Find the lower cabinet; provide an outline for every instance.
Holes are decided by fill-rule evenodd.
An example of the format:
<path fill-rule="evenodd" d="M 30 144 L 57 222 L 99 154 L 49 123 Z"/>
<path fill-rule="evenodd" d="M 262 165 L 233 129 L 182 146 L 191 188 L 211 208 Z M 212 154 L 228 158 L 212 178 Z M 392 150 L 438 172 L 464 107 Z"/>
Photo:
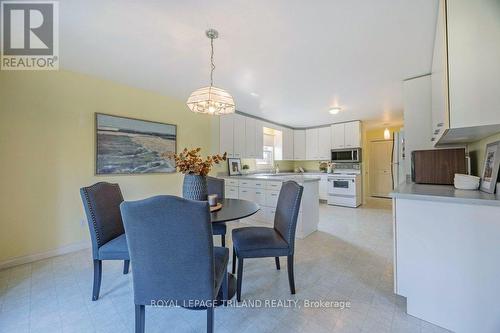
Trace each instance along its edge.
<path fill-rule="evenodd" d="M 282 182 L 278 181 L 267 181 L 241 180 L 235 184 L 235 180 L 226 180 L 225 189 L 225 194 L 226 198 L 241 199 L 251 201 L 259 204 L 260 210 L 255 214 L 248 218 L 250 220 L 259 224 L 263 224 L 267 226 L 273 226 L 277 204 Z M 302 238 L 309 234 L 312 230 L 305 234 L 301 231 L 303 218 L 302 201 L 298 217 L 297 226 L 297 237 Z"/>

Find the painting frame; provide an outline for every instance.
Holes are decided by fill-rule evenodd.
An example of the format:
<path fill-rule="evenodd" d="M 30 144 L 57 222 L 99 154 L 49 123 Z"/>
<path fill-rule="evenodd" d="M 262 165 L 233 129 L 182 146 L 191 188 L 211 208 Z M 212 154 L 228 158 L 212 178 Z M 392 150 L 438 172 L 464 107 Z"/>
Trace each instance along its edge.
<path fill-rule="evenodd" d="M 228 172 L 229 176 L 241 175 L 241 159 L 239 158 L 229 158 L 227 159 L 228 163 Z"/>
<path fill-rule="evenodd" d="M 481 181 L 480 190 L 484 192 L 490 193 L 494 193 L 498 178 L 498 175 L 500 167 L 500 141 L 496 141 L 486 145 L 483 168 L 481 175 Z"/>
<path fill-rule="evenodd" d="M 102 172 L 99 167 L 99 117 L 103 116 L 105 117 L 109 117 L 131 121 L 134 121 L 156 125 L 168 126 L 172 128 L 174 132 L 173 147 L 172 153 L 177 153 L 178 149 L 178 126 L 175 124 L 166 123 L 162 122 L 125 116 L 114 114 L 103 113 L 99 112 L 95 112 L 94 117 L 94 176 L 124 176 L 147 175 L 172 174 L 176 173 L 176 168 L 172 167 L 170 171 L 159 171 L 137 172 Z"/>

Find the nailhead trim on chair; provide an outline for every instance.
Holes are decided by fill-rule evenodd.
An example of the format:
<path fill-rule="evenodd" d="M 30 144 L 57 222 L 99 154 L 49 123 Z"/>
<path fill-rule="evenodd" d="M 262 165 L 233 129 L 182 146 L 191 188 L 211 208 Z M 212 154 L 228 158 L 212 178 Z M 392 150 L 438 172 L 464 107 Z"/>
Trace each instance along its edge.
<path fill-rule="evenodd" d="M 89 210 L 91 215 L 93 227 L 96 235 L 96 239 L 98 247 L 102 246 L 98 228 L 97 229 L 97 224 L 95 216 L 95 213 L 90 202 L 88 191 L 88 189 L 96 189 L 104 184 L 109 185 L 116 187 L 118 187 L 118 190 L 123 200 L 123 196 L 120 187 L 116 184 L 104 182 L 100 182 L 95 184 L 88 187 L 83 188 L 83 190 L 87 204 Z"/>

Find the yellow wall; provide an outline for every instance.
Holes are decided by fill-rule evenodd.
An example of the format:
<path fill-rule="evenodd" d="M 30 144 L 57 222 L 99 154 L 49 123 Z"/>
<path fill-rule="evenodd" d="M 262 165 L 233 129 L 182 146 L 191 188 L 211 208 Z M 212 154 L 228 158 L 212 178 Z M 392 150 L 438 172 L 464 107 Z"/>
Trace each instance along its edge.
<path fill-rule="evenodd" d="M 125 199 L 137 199 L 158 194 L 180 194 L 182 179 L 180 174 L 117 176 L 94 176 L 94 112 L 100 112 L 174 124 L 178 126 L 178 148 L 200 146 L 207 154 L 211 147 L 211 126 L 207 126 L 208 116 L 191 113 L 182 101 L 88 76 L 65 71 L 53 72 L 4 72 L 0 73 L 0 223 L 0 263 L 12 258 L 39 253 L 88 240 L 88 225 L 79 225 L 84 216 L 78 188 L 100 181 L 116 182 L 120 184 Z"/>
<path fill-rule="evenodd" d="M 500 133 L 497 134 L 475 142 L 469 145 L 469 152 L 471 159 L 471 169 L 473 175 L 480 176 L 484 166 L 485 151 L 486 145 L 492 142 L 500 141 Z"/>

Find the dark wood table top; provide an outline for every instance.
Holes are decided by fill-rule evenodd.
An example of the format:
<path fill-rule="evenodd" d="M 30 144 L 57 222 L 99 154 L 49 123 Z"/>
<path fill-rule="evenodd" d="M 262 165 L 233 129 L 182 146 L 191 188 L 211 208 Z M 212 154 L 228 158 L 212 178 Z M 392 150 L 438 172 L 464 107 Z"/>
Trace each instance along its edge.
<path fill-rule="evenodd" d="M 260 208 L 256 203 L 250 201 L 239 199 L 222 199 L 218 201 L 223 205 L 221 209 L 215 212 L 211 213 L 211 219 L 212 223 L 219 223 L 233 221 L 245 218 L 250 216 L 256 213 Z"/>

